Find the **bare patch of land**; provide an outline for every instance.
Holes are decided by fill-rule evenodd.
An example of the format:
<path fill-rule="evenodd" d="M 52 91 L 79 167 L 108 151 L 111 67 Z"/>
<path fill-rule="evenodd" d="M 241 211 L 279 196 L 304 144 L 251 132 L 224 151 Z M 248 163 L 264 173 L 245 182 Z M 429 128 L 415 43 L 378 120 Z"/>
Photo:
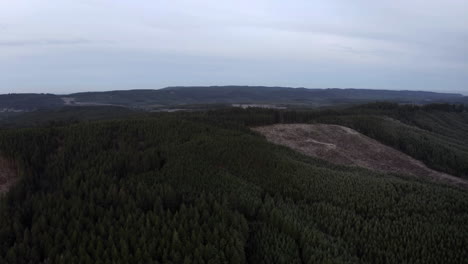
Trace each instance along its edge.
<path fill-rule="evenodd" d="M 345 165 L 358 166 L 378 171 L 405 174 L 442 182 L 468 187 L 468 182 L 460 178 L 456 177 L 430 169 L 421 162 L 403 153 L 385 145 L 358 132 L 350 128 L 336 125 L 316 124 L 279 124 L 275 125 L 251 128 L 265 136 L 267 140 L 273 143 L 286 146 L 307 155 L 323 159 L 336 164 Z"/>
<path fill-rule="evenodd" d="M 18 179 L 17 170 L 17 169 L 14 163 L 8 160 L 1 157 L 0 158 L 0 194 L 7 192 L 10 188 L 10 187 L 16 183 Z"/>
<path fill-rule="evenodd" d="M 280 106 L 273 104 L 232 104 L 233 107 L 239 107 L 244 109 L 251 108 L 256 108 L 273 109 L 286 109 L 288 108 L 284 106 Z"/>
<path fill-rule="evenodd" d="M 65 105 L 76 106 L 122 106 L 124 105 L 114 104 L 105 103 L 91 102 L 80 102 L 76 101 L 76 99 L 72 97 L 61 97 L 61 98 Z"/>

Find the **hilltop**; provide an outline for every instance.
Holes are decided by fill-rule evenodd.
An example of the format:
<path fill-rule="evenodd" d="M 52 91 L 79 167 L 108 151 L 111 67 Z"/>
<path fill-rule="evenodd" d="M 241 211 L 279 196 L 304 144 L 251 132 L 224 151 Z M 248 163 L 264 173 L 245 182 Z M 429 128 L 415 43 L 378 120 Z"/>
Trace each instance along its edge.
<path fill-rule="evenodd" d="M 274 105 L 278 104 L 296 106 L 317 107 L 324 106 L 354 104 L 379 101 L 389 101 L 403 103 L 423 104 L 439 102 L 462 103 L 468 103 L 468 97 L 453 93 L 440 93 L 421 91 L 403 91 L 360 89 L 314 89 L 279 87 L 249 86 L 207 86 L 205 87 L 172 87 L 156 90 L 126 90 L 95 92 L 85 92 L 62 95 L 42 94 L 16 94 L 0 95 L 0 108 L 4 111 L 28 111 L 45 108 L 55 108 L 67 105 L 72 106 L 121 106 L 133 108 L 141 108 L 149 110 L 156 109 L 163 107 L 208 104 L 223 104 L 228 105 L 241 103 L 246 104 L 269 104 Z"/>

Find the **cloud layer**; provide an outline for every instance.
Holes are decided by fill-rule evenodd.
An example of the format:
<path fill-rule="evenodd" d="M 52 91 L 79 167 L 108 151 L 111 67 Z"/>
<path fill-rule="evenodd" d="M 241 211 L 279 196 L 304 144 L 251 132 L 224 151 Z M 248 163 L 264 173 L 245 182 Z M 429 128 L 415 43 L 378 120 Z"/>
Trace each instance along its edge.
<path fill-rule="evenodd" d="M 286 1 L 274 0 L 249 0 L 227 1 L 205 0 L 137 0 L 133 1 L 115 0 L 10 0 L 0 2 L 0 93 L 17 92 L 54 92 L 63 93 L 85 90 L 148 88 L 159 88 L 169 85 L 212 85 L 235 84 L 300 86 L 309 87 L 353 87 L 450 91 L 468 91 L 468 2 L 461 0 L 434 1 L 408 0 L 381 1 L 361 0 L 352 1 L 340 0 L 317 1 L 297 0 Z"/>

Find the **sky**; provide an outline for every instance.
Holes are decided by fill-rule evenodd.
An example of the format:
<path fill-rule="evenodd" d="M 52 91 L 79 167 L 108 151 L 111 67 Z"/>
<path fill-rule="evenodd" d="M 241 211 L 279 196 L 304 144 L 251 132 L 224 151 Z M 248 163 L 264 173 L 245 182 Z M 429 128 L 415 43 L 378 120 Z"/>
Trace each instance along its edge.
<path fill-rule="evenodd" d="M 424 90 L 468 93 L 468 1 L 464 0 L 263 0 L 68 0 L 0 0 L 0 93 L 46 92 L 51 93 L 128 89 L 156 89 L 168 86 L 233 85 L 254 85 L 323 88 L 361 88 L 407 90 Z"/>

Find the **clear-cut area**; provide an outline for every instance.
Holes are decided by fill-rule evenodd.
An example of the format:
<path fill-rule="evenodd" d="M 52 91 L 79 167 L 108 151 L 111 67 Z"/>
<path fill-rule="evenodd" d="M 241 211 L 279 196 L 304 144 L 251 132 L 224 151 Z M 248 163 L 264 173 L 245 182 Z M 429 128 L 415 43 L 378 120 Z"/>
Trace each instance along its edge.
<path fill-rule="evenodd" d="M 18 180 L 17 169 L 14 163 L 2 157 L 0 157 L 0 194 L 7 192 L 14 183 Z"/>
<path fill-rule="evenodd" d="M 338 125 L 320 124 L 277 124 L 268 126 L 256 127 L 251 129 L 264 135 L 268 141 L 291 148 L 306 155 L 326 160 L 333 163 L 343 165 L 357 166 L 383 172 L 390 172 L 415 176 L 428 179 L 439 182 L 443 182 L 461 186 L 468 187 L 468 183 L 464 180 L 453 176 L 430 169 L 423 163 L 403 153 L 385 145 L 350 128 Z"/>

